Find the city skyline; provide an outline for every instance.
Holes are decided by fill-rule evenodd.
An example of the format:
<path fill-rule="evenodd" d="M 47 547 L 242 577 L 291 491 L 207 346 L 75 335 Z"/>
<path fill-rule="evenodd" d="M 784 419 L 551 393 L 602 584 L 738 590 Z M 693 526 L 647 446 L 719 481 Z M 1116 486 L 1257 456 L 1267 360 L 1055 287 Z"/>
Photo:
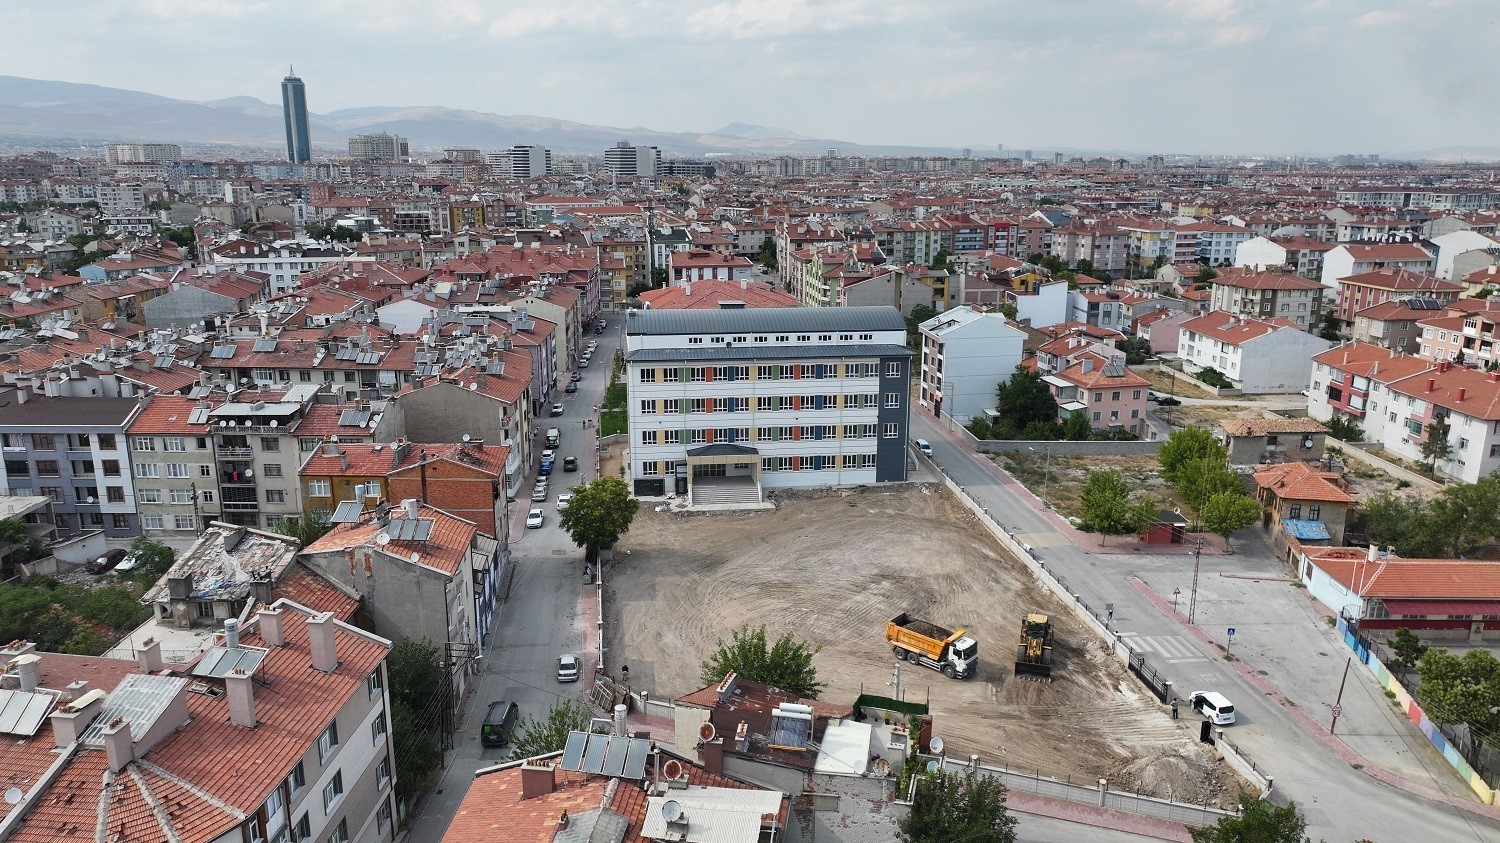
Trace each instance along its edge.
<path fill-rule="evenodd" d="M 249 95 L 267 99 L 290 61 L 316 83 L 318 112 L 375 106 L 427 105 L 627 127 L 649 124 L 662 131 L 705 132 L 735 121 L 866 144 L 972 147 L 1113 149 L 1215 154 L 1390 153 L 1489 143 L 1498 120 L 1484 105 L 1487 45 L 1497 18 L 1486 4 L 1453 0 L 1411 3 L 1328 0 L 1298 6 L 1228 0 L 1071 4 L 1067 8 L 964 0 L 930 8 L 859 0 L 731 0 L 714 4 L 601 2 L 573 12 L 530 3 L 495 12 L 484 4 L 454 0 L 423 11 L 377 0 L 355 10 L 321 5 L 295 7 L 297 26 L 276 12 L 294 10 L 290 3 L 214 4 L 184 17 L 165 4 L 82 12 L 82 3 L 68 1 L 13 11 L 14 59 L 38 75 L 200 100 Z M 424 75 L 352 73 L 343 52 L 355 47 L 421 66 L 461 65 L 464 85 L 431 86 Z M 175 48 L 116 56 L 105 45 L 134 40 L 148 47 L 168 40 Z M 210 71 L 229 46 L 236 57 L 234 73 Z M 350 35 L 333 50 L 322 33 L 335 23 Z M 652 108 L 666 91 L 692 108 Z M 498 50 L 504 63 L 465 61 Z M 67 39 L 48 38 L 67 22 Z M 1420 121 L 1394 117 L 1415 109 Z"/>

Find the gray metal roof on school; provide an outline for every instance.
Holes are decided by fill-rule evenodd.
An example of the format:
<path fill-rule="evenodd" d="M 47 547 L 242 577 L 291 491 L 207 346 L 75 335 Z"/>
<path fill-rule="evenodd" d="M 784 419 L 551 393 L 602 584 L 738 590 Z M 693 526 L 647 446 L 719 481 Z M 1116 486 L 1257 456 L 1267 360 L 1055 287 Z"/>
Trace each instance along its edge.
<path fill-rule="evenodd" d="M 683 363 L 706 361 L 745 361 L 787 359 L 875 358 L 910 356 L 915 353 L 905 346 L 896 344 L 809 344 L 788 346 L 748 346 L 672 349 L 642 349 L 629 354 L 626 359 L 632 363 L 670 362 Z"/>
<path fill-rule="evenodd" d="M 860 306 L 856 307 L 804 308 L 751 308 L 672 310 L 630 310 L 626 325 L 627 334 L 634 335 L 706 334 L 724 332 L 868 331 L 885 330 L 905 330 L 906 324 L 899 311 L 889 306 Z"/>

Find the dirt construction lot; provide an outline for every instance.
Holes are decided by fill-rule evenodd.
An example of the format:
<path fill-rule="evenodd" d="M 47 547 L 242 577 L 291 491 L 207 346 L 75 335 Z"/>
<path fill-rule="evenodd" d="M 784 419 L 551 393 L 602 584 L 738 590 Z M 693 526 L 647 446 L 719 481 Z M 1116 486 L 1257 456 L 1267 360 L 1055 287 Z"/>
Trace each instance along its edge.
<path fill-rule="evenodd" d="M 936 733 L 945 739 L 950 757 L 978 753 L 984 761 L 1090 783 L 1105 776 L 1113 788 L 1202 803 L 1230 805 L 1240 784 L 1209 749 L 1195 742 L 1196 716 L 1175 722 L 1056 599 L 1041 591 L 1024 566 L 1008 555 L 945 490 L 935 486 L 905 486 L 898 489 L 839 491 L 782 501 L 775 512 L 698 515 L 641 509 L 610 568 L 606 570 L 606 632 L 613 663 L 630 665 L 631 684 L 665 700 L 699 688 L 699 665 L 718 640 L 743 624 L 766 625 L 772 638 L 787 630 L 823 648 L 814 660 L 828 700 L 851 703 L 861 690 L 888 695 L 894 659 L 883 635 L 886 620 L 904 610 L 940 625 L 964 627 L 980 641 L 980 671 L 968 681 L 948 680 L 934 670 L 903 664 L 903 697 L 912 701 L 930 700 Z M 1022 616 L 1039 609 L 1053 616 L 1057 637 L 1053 682 L 1016 680 L 1012 665 Z"/>

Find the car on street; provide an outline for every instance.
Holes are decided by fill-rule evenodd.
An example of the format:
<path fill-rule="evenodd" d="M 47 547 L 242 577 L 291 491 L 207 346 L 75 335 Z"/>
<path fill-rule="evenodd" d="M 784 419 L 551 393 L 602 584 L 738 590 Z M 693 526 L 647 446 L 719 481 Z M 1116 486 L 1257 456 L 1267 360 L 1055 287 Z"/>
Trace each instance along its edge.
<path fill-rule="evenodd" d="M 558 660 L 557 675 L 558 682 L 573 682 L 578 680 L 580 676 L 580 667 L 581 661 L 578 655 L 569 653 L 560 656 Z"/>
<path fill-rule="evenodd" d="M 564 511 L 574 497 L 574 493 L 563 493 L 558 495 L 557 504 L 557 508 L 559 512 Z"/>
<path fill-rule="evenodd" d="M 598 345 L 597 341 L 590 341 L 587 346 L 586 351 L 590 356 L 596 351 Z"/>
<path fill-rule="evenodd" d="M 127 555 L 127 550 L 118 548 L 107 551 L 85 566 L 85 571 L 90 574 L 102 574 L 116 567 Z"/>
<path fill-rule="evenodd" d="M 571 382 L 564 387 L 564 392 L 569 394 L 578 393 L 578 384 Z"/>
<path fill-rule="evenodd" d="M 535 488 L 532 495 L 532 502 L 545 502 L 549 496 L 549 492 L 547 488 L 538 486 L 540 487 Z"/>
<path fill-rule="evenodd" d="M 481 729 L 481 743 L 486 746 L 501 746 L 509 743 L 513 732 L 519 720 L 519 708 L 514 702 L 494 701 L 489 704 Z"/>
<path fill-rule="evenodd" d="M 565 405 L 561 403 L 554 403 L 551 407 L 549 415 L 552 417 L 562 416 L 565 411 Z"/>
<path fill-rule="evenodd" d="M 1165 396 L 1160 396 L 1158 403 L 1162 406 L 1178 406 L 1182 404 L 1182 400 L 1170 395 Z"/>
<path fill-rule="evenodd" d="M 544 459 L 540 463 L 538 471 L 538 475 L 544 477 L 550 475 L 553 469 L 553 461 Z"/>
<path fill-rule="evenodd" d="M 589 368 L 589 360 L 586 356 L 580 361 L 579 366 L 581 368 Z"/>
<path fill-rule="evenodd" d="M 598 322 L 598 328 L 600 331 L 604 330 L 607 326 L 607 322 L 604 318 L 600 318 Z"/>
<path fill-rule="evenodd" d="M 1236 720 L 1234 705 L 1223 695 L 1214 691 L 1199 691 L 1192 693 L 1189 697 L 1189 701 L 1192 708 L 1216 725 L 1232 725 Z"/>
<path fill-rule="evenodd" d="M 572 456 L 564 457 L 563 464 L 563 468 L 564 472 L 576 472 L 578 469 L 578 461 L 576 457 Z"/>
<path fill-rule="evenodd" d="M 135 554 L 129 554 L 118 564 L 112 569 L 116 572 L 127 572 L 134 569 L 138 566 L 140 560 Z"/>
<path fill-rule="evenodd" d="M 555 459 L 556 450 L 552 448 L 547 448 L 542 451 L 541 456 L 541 460 L 546 461 L 551 461 Z"/>
<path fill-rule="evenodd" d="M 574 371 L 570 376 L 570 382 L 576 383 L 581 380 L 581 373 Z"/>
<path fill-rule="evenodd" d="M 542 509 L 538 508 L 533 508 L 529 510 L 526 521 L 526 527 L 529 529 L 534 529 L 542 527 L 545 521 L 545 517 Z"/>

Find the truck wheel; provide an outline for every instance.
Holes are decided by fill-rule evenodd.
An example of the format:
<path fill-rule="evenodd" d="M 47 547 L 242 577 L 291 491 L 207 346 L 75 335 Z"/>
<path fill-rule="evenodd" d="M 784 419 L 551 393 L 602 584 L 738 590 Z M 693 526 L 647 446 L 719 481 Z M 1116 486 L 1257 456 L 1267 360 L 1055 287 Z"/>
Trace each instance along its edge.
<path fill-rule="evenodd" d="M 915 652 L 907 652 L 907 660 L 911 663 L 915 665 L 920 663 L 920 655 Z"/>
<path fill-rule="evenodd" d="M 955 677 L 956 671 L 952 664 L 945 664 L 941 670 L 944 676 L 951 679 Z"/>
<path fill-rule="evenodd" d="M 906 651 L 902 648 L 898 646 L 893 646 L 893 653 L 897 659 L 905 659 L 906 655 Z"/>

